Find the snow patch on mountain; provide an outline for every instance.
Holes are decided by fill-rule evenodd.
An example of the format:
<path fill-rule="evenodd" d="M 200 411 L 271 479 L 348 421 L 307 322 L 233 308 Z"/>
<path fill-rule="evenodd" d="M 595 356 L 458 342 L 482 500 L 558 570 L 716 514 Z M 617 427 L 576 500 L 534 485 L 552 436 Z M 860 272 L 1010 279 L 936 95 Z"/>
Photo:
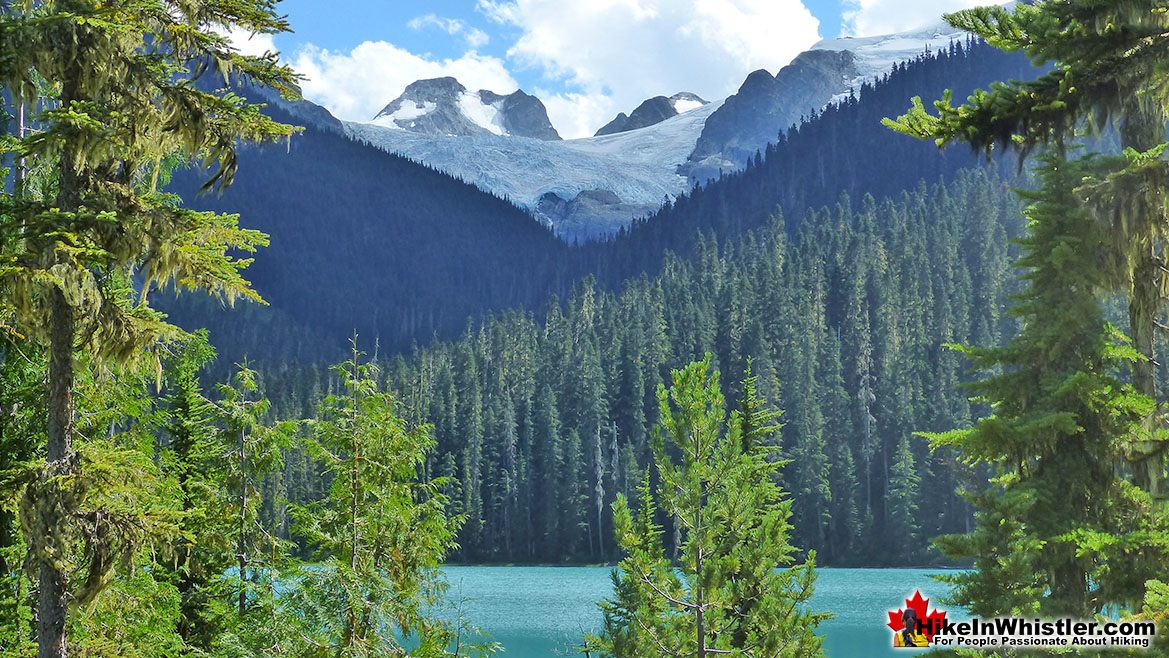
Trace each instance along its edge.
<path fill-rule="evenodd" d="M 890 71 L 896 64 L 913 59 L 927 52 L 935 52 L 949 47 L 951 43 L 964 41 L 969 35 L 964 31 L 954 27 L 942 20 L 927 27 L 903 33 L 860 38 L 846 37 L 824 40 L 812 46 L 811 50 L 820 50 L 853 53 L 858 75 L 846 82 L 849 88 L 858 89 L 864 83 L 876 80 Z M 847 96 L 847 91 L 838 95 L 834 100 Z"/>
<path fill-rule="evenodd" d="M 702 107 L 708 104 L 708 101 L 695 94 L 688 92 L 680 92 L 669 98 L 670 103 L 674 109 L 679 115 Z"/>
<path fill-rule="evenodd" d="M 505 131 L 502 125 L 502 118 L 500 109 L 501 101 L 491 104 L 485 103 L 482 99 L 480 94 L 474 94 L 467 92 L 461 92 L 458 98 L 458 105 L 464 116 L 473 123 L 496 135 L 504 135 Z"/>
<path fill-rule="evenodd" d="M 425 101 L 421 102 L 407 102 L 402 104 L 398 110 L 388 114 L 381 114 L 372 122 L 377 125 L 393 129 L 403 130 L 405 126 L 409 126 L 416 120 L 434 111 L 437 106 L 434 102 Z"/>

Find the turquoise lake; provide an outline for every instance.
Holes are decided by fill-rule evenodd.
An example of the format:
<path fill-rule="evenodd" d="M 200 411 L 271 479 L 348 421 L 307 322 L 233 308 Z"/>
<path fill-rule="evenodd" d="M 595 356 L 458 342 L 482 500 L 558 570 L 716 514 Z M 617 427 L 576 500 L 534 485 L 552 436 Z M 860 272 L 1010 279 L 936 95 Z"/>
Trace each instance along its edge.
<path fill-rule="evenodd" d="M 449 567 L 444 569 L 450 585 L 449 597 L 469 622 L 485 631 L 506 648 L 505 658 L 548 658 L 556 656 L 581 656 L 577 649 L 582 633 L 599 629 L 601 618 L 596 602 L 611 594 L 610 567 Z M 886 626 L 888 609 L 897 610 L 917 589 L 934 604 L 948 594 L 948 587 L 931 578 L 941 570 L 901 569 L 819 569 L 813 608 L 833 613 L 836 617 L 820 627 L 830 658 L 856 658 L 906 656 L 905 650 L 893 651 L 891 631 Z M 951 618 L 962 618 L 961 611 L 948 608 Z"/>

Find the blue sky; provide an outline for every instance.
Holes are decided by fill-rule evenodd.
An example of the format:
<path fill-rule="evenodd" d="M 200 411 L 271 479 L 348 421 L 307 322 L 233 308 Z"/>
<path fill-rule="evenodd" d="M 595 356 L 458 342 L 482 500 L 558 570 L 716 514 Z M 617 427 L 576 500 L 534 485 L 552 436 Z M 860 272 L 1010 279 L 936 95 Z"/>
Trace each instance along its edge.
<path fill-rule="evenodd" d="M 408 29 L 408 23 L 417 17 L 430 14 L 459 19 L 490 34 L 497 31 L 497 26 L 477 9 L 475 0 L 435 0 L 417 1 L 373 0 L 281 0 L 280 11 L 288 15 L 296 33 L 278 38 L 277 43 L 282 49 L 293 48 L 309 43 L 334 50 L 351 49 L 366 40 L 385 39 L 416 52 L 432 52 L 441 56 L 458 56 L 460 43 L 455 40 L 435 40 L 434 34 Z M 809 0 L 803 3 L 820 22 L 820 35 L 825 38 L 836 37 L 840 32 L 842 14 L 847 6 L 839 0 Z M 499 56 L 506 55 L 507 43 L 506 38 L 499 38 L 483 51 Z"/>
<path fill-rule="evenodd" d="M 270 39 L 235 36 L 242 50 L 276 49 L 305 76 L 304 95 L 346 120 L 368 120 L 413 80 L 453 74 L 469 88 L 509 93 L 519 87 L 542 98 L 556 127 L 567 138 L 590 134 L 620 111 L 627 112 L 648 97 L 691 90 L 713 101 L 733 93 L 750 72 L 763 67 L 773 73 L 821 38 L 876 35 L 918 27 L 936 21 L 941 12 L 978 4 L 971 0 L 286 0 L 279 5 L 296 31 Z"/>

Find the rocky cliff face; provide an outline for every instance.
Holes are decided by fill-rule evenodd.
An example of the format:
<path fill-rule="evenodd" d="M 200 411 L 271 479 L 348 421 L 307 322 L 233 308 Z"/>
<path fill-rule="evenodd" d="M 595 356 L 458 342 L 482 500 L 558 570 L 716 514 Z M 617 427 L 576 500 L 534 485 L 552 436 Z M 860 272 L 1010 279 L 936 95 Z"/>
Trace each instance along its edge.
<path fill-rule="evenodd" d="M 479 98 L 486 105 L 498 108 L 501 116 L 502 128 L 507 135 L 533 138 L 548 141 L 560 141 L 561 137 L 551 123 L 545 106 L 539 99 L 520 90 L 506 96 L 485 90 L 479 90 Z"/>
<path fill-rule="evenodd" d="M 609 123 L 602 127 L 594 136 L 601 136 L 626 132 L 655 125 L 680 114 L 706 105 L 709 103 L 695 94 L 687 92 L 681 92 L 671 97 L 659 96 L 646 100 L 630 114 L 621 113 Z"/>
<path fill-rule="evenodd" d="M 852 81 L 859 75 L 855 55 L 849 51 L 812 50 L 803 53 L 773 76 L 764 69 L 751 73 L 736 94 L 728 98 L 720 109 L 708 119 L 687 167 L 687 172 L 692 180 L 701 181 L 717 178 L 720 170 L 730 171 L 742 168 L 748 160 L 769 143 L 776 141 L 779 135 L 811 112 L 824 107 L 836 96 L 847 91 Z"/>
<path fill-rule="evenodd" d="M 373 120 L 375 124 L 425 135 L 440 136 L 456 136 L 497 135 L 529 137 L 542 140 L 559 140 L 560 136 L 552 125 L 542 101 L 520 90 L 508 95 L 502 95 L 486 90 L 471 92 L 453 77 L 415 81 L 406 88 L 403 94 L 388 104 Z"/>

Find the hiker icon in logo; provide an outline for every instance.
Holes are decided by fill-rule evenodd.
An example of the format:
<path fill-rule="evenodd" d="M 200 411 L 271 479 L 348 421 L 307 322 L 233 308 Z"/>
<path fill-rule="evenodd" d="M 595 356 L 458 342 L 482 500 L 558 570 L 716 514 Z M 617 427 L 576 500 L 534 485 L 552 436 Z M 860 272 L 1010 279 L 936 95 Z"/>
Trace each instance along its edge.
<path fill-rule="evenodd" d="M 903 611 L 902 620 L 905 627 L 894 636 L 894 648 L 929 647 L 929 640 L 920 630 L 916 611 L 912 607 Z"/>
<path fill-rule="evenodd" d="M 906 608 L 888 612 L 888 627 L 894 632 L 893 643 L 894 648 L 924 648 L 930 646 L 934 636 L 945 622 L 946 612 L 935 609 L 929 612 L 929 600 L 924 598 L 918 590 L 913 598 L 905 600 Z"/>

